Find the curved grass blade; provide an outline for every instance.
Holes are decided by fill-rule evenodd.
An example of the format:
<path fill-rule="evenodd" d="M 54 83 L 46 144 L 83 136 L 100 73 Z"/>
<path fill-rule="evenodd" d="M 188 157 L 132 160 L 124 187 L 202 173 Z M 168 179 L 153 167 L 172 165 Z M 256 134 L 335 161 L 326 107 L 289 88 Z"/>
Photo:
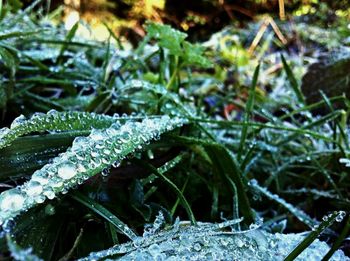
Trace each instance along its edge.
<path fill-rule="evenodd" d="M 29 134 L 33 132 L 54 131 L 83 130 L 91 130 L 91 128 L 97 128 L 97 129 L 109 127 L 116 119 L 111 116 L 95 114 L 94 113 L 76 112 L 59 112 L 52 110 L 46 114 L 42 113 L 36 113 L 29 119 L 27 119 L 22 115 L 18 117 L 14 120 L 9 129 L 7 127 L 0 129 L 0 149 L 9 145 L 17 138 L 24 135 Z"/>
<path fill-rule="evenodd" d="M 257 181 L 253 179 L 254 180 L 250 180 L 249 185 L 254 189 L 261 193 L 271 200 L 272 200 L 283 206 L 285 208 L 299 220 L 305 224 L 312 228 L 316 225 L 318 225 L 318 222 L 314 220 L 305 213 L 292 205 L 281 198 L 279 196 L 272 193 L 265 188 L 260 186 Z"/>
<path fill-rule="evenodd" d="M 246 185 L 243 179 L 242 174 L 237 164 L 228 150 L 224 147 L 218 144 L 214 145 L 205 146 L 206 151 L 211 159 L 214 171 L 223 176 L 229 182 L 229 186 L 232 192 L 234 199 L 234 204 L 239 204 L 239 209 L 244 218 L 245 224 L 251 224 L 255 222 L 255 217 L 250 205 L 246 191 Z M 233 209 L 233 210 L 236 215 L 236 209 Z M 238 199 L 234 198 L 237 194 Z"/>
<path fill-rule="evenodd" d="M 6 235 L 7 242 L 11 255 L 15 260 L 22 261 L 43 261 L 35 255 L 31 253 L 32 251 L 32 249 L 23 249 L 16 244 L 11 238 L 10 235 Z"/>
<path fill-rule="evenodd" d="M 230 189 L 231 189 L 234 196 L 238 194 L 238 203 L 240 207 L 240 211 L 244 217 L 244 219 L 247 224 L 251 224 L 255 222 L 255 217 L 250 205 L 246 191 L 246 182 L 240 171 L 237 164 L 238 164 L 228 150 L 223 146 L 215 142 L 191 137 L 183 137 L 171 135 L 168 135 L 168 142 L 173 142 L 178 145 L 180 144 L 184 145 L 188 145 L 192 146 L 194 144 L 202 145 L 209 157 L 213 166 L 214 170 L 218 175 L 223 177 L 228 180 Z M 238 204 L 235 201 L 234 204 Z"/>
<path fill-rule="evenodd" d="M 177 195 L 186 211 L 188 215 L 192 225 L 196 225 L 197 223 L 193 213 L 189 204 L 183 194 L 181 190 L 169 179 L 162 173 L 150 164 L 142 161 L 140 160 L 138 160 L 138 162 L 150 170 L 156 175 L 158 176 L 168 184 L 174 191 Z"/>
<path fill-rule="evenodd" d="M 281 55 L 281 59 L 283 64 L 284 70 L 286 71 L 287 77 L 290 83 L 290 84 L 296 95 L 298 100 L 301 104 L 305 104 L 305 100 L 304 96 L 299 87 L 299 85 L 290 67 L 286 61 L 283 55 Z"/>
<path fill-rule="evenodd" d="M 237 160 L 240 161 L 243 153 L 245 144 L 247 137 L 248 132 L 249 124 L 247 124 L 250 120 L 254 105 L 255 89 L 257 84 L 258 76 L 259 76 L 260 64 L 256 67 L 256 68 L 254 72 L 252 84 L 249 91 L 249 96 L 245 109 L 244 119 L 244 123 L 246 123 L 242 128 L 241 137 L 239 145 L 239 148 L 237 152 Z"/>
<path fill-rule="evenodd" d="M 338 236 L 336 240 L 329 251 L 328 252 L 323 258 L 322 261 L 326 261 L 329 260 L 336 251 L 337 250 L 338 250 L 341 245 L 343 241 L 346 237 L 348 234 L 350 230 L 350 217 L 349 215 L 346 221 L 345 225 L 339 236 Z"/>
<path fill-rule="evenodd" d="M 315 231 L 312 231 L 303 241 L 299 243 L 299 245 L 292 250 L 284 260 L 285 261 L 291 261 L 296 259 L 301 252 L 311 245 L 314 240 L 327 228 L 337 219 L 340 214 L 341 216 L 342 211 L 336 212 L 338 211 L 335 211 L 320 224 Z"/>
<path fill-rule="evenodd" d="M 11 145 L 0 150 L 0 180 L 3 180 L 11 176 L 12 179 L 17 176 L 22 177 L 33 173 L 33 172 L 49 162 L 49 160 L 55 157 L 60 153 L 64 152 L 71 145 L 74 138 L 78 136 L 88 135 L 91 131 L 70 131 L 70 132 L 46 134 L 44 135 L 38 135 L 22 137 L 17 138 Z"/>
<path fill-rule="evenodd" d="M 78 137 L 73 141 L 73 145 L 64 153 L 53 159 L 52 163 L 46 165 L 34 173 L 29 181 L 20 186 L 6 191 L 0 194 L 0 224 L 17 216 L 23 211 L 30 209 L 36 205 L 44 202 L 46 198 L 51 199 L 55 198 L 60 192 L 66 192 L 73 187 L 82 183 L 90 177 L 96 175 L 116 162 L 120 162 L 128 155 L 142 148 L 152 140 L 158 138 L 164 132 L 170 131 L 187 123 L 187 119 L 177 118 L 171 118 L 167 116 L 163 116 L 159 118 L 149 119 L 145 119 L 141 122 L 134 122 L 130 121 L 122 125 L 119 123 L 112 124 L 111 127 L 102 130 L 94 129 L 88 137 Z"/>
<path fill-rule="evenodd" d="M 78 192 L 74 192 L 71 196 L 71 197 L 84 205 L 105 219 L 116 227 L 118 231 L 126 236 L 130 239 L 132 240 L 136 238 L 137 236 L 129 227 L 113 214 L 107 209 L 92 199 Z"/>

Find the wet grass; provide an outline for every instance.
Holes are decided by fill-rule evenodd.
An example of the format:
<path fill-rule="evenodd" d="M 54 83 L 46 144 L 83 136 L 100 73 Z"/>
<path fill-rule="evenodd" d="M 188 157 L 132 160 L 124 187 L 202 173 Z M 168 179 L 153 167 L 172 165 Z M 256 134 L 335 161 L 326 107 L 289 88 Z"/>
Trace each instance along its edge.
<path fill-rule="evenodd" d="M 48 24 L 44 16 L 28 11 L 14 13 L 7 12 L 0 21 L 1 87 L 0 91 L 2 118 L 0 161 L 1 217 L 5 217 L 9 211 L 4 209 L 6 191 L 26 188 L 35 170 L 44 169 L 46 164 L 53 166 L 59 157 L 64 158 L 75 137 L 85 137 L 90 143 L 94 138 L 91 132 L 109 132 L 112 123 L 119 123 L 117 129 L 149 119 L 150 139 L 142 140 L 142 130 L 130 130 L 132 139 L 139 141 L 125 149 L 122 160 L 105 162 L 102 168 L 88 168 L 90 178 L 80 182 L 64 180 L 64 186 L 58 188 L 53 199 L 41 198 L 29 208 L 16 214 L 16 219 L 8 218 L 3 221 L 0 243 L 0 258 L 9 259 L 8 245 L 14 252 L 17 247 L 5 242 L 8 233 L 19 249 L 31 247 L 36 255 L 46 260 L 57 260 L 62 257 L 77 258 L 86 256 L 91 252 L 109 248 L 113 245 L 126 242 L 143 233 L 145 225 L 153 222 L 160 211 L 170 226 L 177 216 L 194 224 L 198 221 L 219 222 L 223 220 L 243 218 L 234 228 L 243 231 L 255 224 L 270 232 L 297 232 L 312 231 L 286 258 L 290 261 L 318 237 L 333 245 L 325 260 L 344 245 L 349 229 L 348 217 L 333 223 L 340 211 L 349 211 L 349 167 L 339 161 L 349 157 L 349 100 L 344 96 L 328 97 L 322 93 L 322 99 L 309 105 L 300 89 L 301 75 L 294 72 L 305 68 L 294 61 L 304 57 L 289 54 L 287 50 L 279 50 L 271 40 L 269 51 L 259 50 L 264 54 L 259 61 L 253 55 L 249 64 L 239 65 L 229 60 L 214 46 L 204 47 L 186 42 L 186 35 L 165 26 L 148 24 L 148 34 L 136 50 L 119 50 L 117 44 L 96 42 L 79 37 L 79 23 L 69 31 Z M 157 122 L 163 114 L 169 116 L 169 127 L 174 119 L 181 119 L 182 123 L 169 129 Z M 277 63 L 283 68 L 272 75 L 266 72 Z M 100 144 L 98 157 L 113 145 Z M 84 163 L 89 158 L 85 154 L 74 166 Z M 120 134 L 112 142 L 128 140 Z M 341 107 L 334 105 L 340 100 L 346 105 Z M 18 201 L 11 201 L 12 207 L 18 206 Z M 154 124 L 159 124 L 160 134 Z M 42 244 L 43 239 L 51 244 Z"/>

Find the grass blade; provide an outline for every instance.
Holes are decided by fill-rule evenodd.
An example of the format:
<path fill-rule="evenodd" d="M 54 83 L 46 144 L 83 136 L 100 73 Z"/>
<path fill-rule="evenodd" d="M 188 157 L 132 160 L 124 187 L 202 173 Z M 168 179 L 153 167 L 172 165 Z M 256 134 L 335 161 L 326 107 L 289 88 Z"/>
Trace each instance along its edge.
<path fill-rule="evenodd" d="M 107 209 L 92 199 L 78 192 L 75 192 L 70 196 L 74 199 L 87 207 L 105 219 L 116 227 L 118 231 L 126 236 L 130 239 L 132 240 L 136 238 L 137 236 L 129 227 L 113 214 Z"/>
<path fill-rule="evenodd" d="M 249 97 L 245 108 L 244 121 L 245 125 L 243 125 L 242 129 L 240 142 L 239 147 L 237 154 L 237 159 L 240 163 L 241 158 L 243 154 L 245 144 L 247 137 L 248 132 L 249 124 L 247 124 L 250 120 L 254 105 L 255 89 L 257 84 L 260 68 L 260 63 L 256 68 L 254 72 L 252 84 L 249 91 Z"/>
<path fill-rule="evenodd" d="M 93 130 L 88 137 L 77 137 L 74 141 L 72 147 L 64 153 L 55 158 L 52 163 L 46 165 L 41 169 L 35 172 L 29 181 L 20 186 L 5 191 L 0 194 L 0 224 L 17 216 L 22 212 L 44 202 L 46 198 L 52 199 L 57 196 L 60 192 L 66 191 L 92 176 L 96 175 L 116 162 L 120 162 L 128 155 L 143 147 L 164 132 L 170 131 L 187 123 L 187 120 L 178 118 L 172 118 L 165 116 L 160 118 L 150 119 L 145 119 L 141 122 L 134 122 L 130 121 L 122 125 L 118 123 L 114 124 L 109 128 L 102 130 Z"/>
<path fill-rule="evenodd" d="M 343 241 L 346 237 L 348 234 L 350 230 L 350 217 L 349 215 L 346 221 L 345 225 L 339 236 L 338 236 L 336 240 L 327 254 L 323 257 L 322 261 L 326 261 L 330 259 L 335 252 L 339 249 Z"/>
<path fill-rule="evenodd" d="M 281 55 L 281 59 L 283 64 L 283 66 L 287 75 L 288 81 L 289 79 L 290 84 L 296 95 L 298 100 L 301 104 L 305 104 L 305 99 L 303 93 L 302 93 L 298 83 L 290 67 L 286 61 L 283 55 Z"/>
<path fill-rule="evenodd" d="M 180 200 L 187 213 L 192 225 L 196 225 L 196 220 L 189 204 L 184 196 L 182 192 L 172 181 L 150 164 L 142 161 L 141 160 L 137 160 L 140 164 L 151 171 L 156 175 L 159 177 L 169 185 L 174 191 Z"/>
<path fill-rule="evenodd" d="M 301 242 L 297 246 L 297 247 L 292 250 L 284 260 L 285 261 L 291 261 L 296 259 L 302 251 L 303 251 L 310 245 L 311 245 L 314 240 L 327 228 L 331 225 L 333 224 L 333 223 L 340 214 L 341 213 L 335 211 L 320 224 L 315 231 L 310 232 L 310 234 Z"/>

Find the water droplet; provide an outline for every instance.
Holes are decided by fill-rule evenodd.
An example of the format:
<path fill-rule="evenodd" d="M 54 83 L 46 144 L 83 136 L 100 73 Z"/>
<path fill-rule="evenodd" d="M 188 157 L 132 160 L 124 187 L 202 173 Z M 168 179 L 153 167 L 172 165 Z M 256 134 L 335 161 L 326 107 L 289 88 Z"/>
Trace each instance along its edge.
<path fill-rule="evenodd" d="M 344 211 L 339 211 L 337 216 L 335 220 L 337 221 L 335 222 L 342 222 L 342 221 L 346 215 L 346 212 Z"/>
<path fill-rule="evenodd" d="M 25 199 L 21 192 L 17 189 L 11 189 L 1 193 L 0 198 L 0 207 L 1 211 L 17 211 L 21 209 L 22 209 L 23 205 L 24 205 Z"/>
<path fill-rule="evenodd" d="M 45 212 L 47 215 L 51 215 L 50 216 L 55 214 L 55 207 L 53 205 L 49 204 L 48 205 L 47 204 L 45 208 Z"/>
<path fill-rule="evenodd" d="M 0 139 L 1 139 L 10 132 L 10 129 L 6 127 L 2 128 L 0 130 Z"/>
<path fill-rule="evenodd" d="M 58 114 L 57 110 L 53 109 L 52 109 L 48 111 L 47 114 L 48 115 L 57 115 Z"/>
<path fill-rule="evenodd" d="M 18 116 L 20 117 L 15 118 L 10 127 L 12 129 L 13 129 L 21 125 L 26 121 L 26 117 L 23 115 Z"/>
<path fill-rule="evenodd" d="M 104 140 L 107 138 L 105 134 L 100 130 L 96 129 L 93 129 L 91 132 L 91 133 L 89 137 L 93 140 L 97 141 Z"/>
<path fill-rule="evenodd" d="M 55 196 L 55 195 L 54 191 L 50 188 L 48 188 L 44 190 L 43 195 L 45 195 L 48 199 L 52 200 Z"/>
<path fill-rule="evenodd" d="M 76 175 L 77 174 L 77 170 L 74 165 L 68 162 L 66 163 L 64 163 L 59 166 L 57 172 L 59 177 L 60 177 L 65 180 L 70 179 Z"/>
<path fill-rule="evenodd" d="M 43 188 L 41 184 L 37 181 L 30 180 L 27 184 L 24 185 L 26 186 L 25 190 L 27 195 L 33 197 L 31 196 L 36 196 L 40 194 L 43 190 Z"/>
<path fill-rule="evenodd" d="M 45 185 L 48 184 L 49 180 L 45 177 L 43 175 L 42 171 L 38 170 L 40 171 L 35 171 L 31 178 L 32 181 L 36 181 L 40 183 L 41 185 Z"/>

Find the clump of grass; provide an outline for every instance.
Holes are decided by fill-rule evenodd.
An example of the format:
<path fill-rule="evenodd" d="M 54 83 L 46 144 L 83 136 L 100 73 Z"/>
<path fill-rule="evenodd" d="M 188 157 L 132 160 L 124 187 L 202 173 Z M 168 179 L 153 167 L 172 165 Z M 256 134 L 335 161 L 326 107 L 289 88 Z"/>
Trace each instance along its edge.
<path fill-rule="evenodd" d="M 332 212 L 349 209 L 348 169 L 338 161 L 349 158 L 348 119 L 349 108 L 335 109 L 333 102 L 341 100 L 348 104 L 346 96 L 326 97 L 314 104 L 307 104 L 300 88 L 300 77 L 294 73 L 288 59 L 296 59 L 291 56 L 282 56 L 277 52 L 265 53 L 261 61 L 239 67 L 245 80 L 239 79 L 239 89 L 217 84 L 222 82 L 219 76 L 226 69 L 218 65 L 226 59 L 215 50 L 187 42 L 186 35 L 167 26 L 150 23 L 146 27 L 147 35 L 135 51 L 120 50 L 111 43 L 91 42 L 76 35 L 78 24 L 68 32 L 35 18 L 30 9 L 4 15 L 0 21 L 0 27 L 4 33 L 0 35 L 1 75 L 1 108 L 4 121 L 0 134 L 0 163 L 1 171 L 0 217 L 2 228 L 0 243 L 1 253 L 30 253 L 26 249 L 31 248 L 33 253 L 43 259 L 77 258 L 133 240 L 143 233 L 145 225 L 152 222 L 161 211 L 166 224 L 172 224 L 175 218 L 188 219 L 194 225 L 201 221 L 216 223 L 227 218 L 241 221 L 231 224 L 237 234 L 256 227 L 269 231 L 301 232 L 322 224 L 292 251 L 288 258 L 294 258 L 320 235 L 334 244 L 327 257 L 331 256 L 341 245 L 348 232 L 348 220 L 329 226 L 338 216 L 338 211 L 325 221 L 321 218 Z M 268 69 L 270 56 L 280 61 L 284 68 L 267 83 L 262 79 Z M 322 116 L 313 114 L 314 109 L 326 106 L 330 109 Z M 265 92 L 268 84 L 286 83 Z M 333 239 L 339 232 L 340 240 Z M 228 65 L 228 71 L 236 65 Z M 266 52 L 266 46 L 260 51 Z"/>

